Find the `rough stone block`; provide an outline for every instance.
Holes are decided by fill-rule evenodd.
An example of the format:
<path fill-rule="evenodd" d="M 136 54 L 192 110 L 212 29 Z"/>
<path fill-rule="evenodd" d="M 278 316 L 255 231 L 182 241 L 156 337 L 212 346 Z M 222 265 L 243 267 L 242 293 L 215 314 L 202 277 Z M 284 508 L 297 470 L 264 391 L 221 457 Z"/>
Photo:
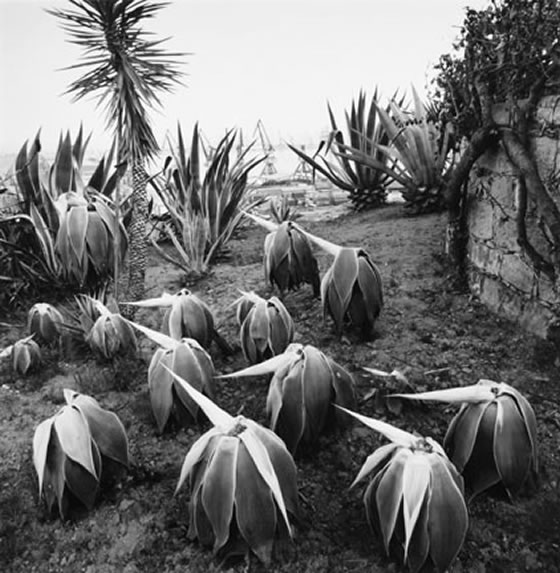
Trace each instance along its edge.
<path fill-rule="evenodd" d="M 499 249 L 508 254 L 519 252 L 520 248 L 517 242 L 517 229 L 516 222 L 513 218 L 498 217 L 494 217 L 493 230 L 493 242 L 496 248 Z"/>
<path fill-rule="evenodd" d="M 546 182 L 551 176 L 555 174 L 560 166 L 560 143 L 558 140 L 544 136 L 534 138 L 531 142 L 531 148 L 532 154 L 535 160 L 540 177 Z"/>
<path fill-rule="evenodd" d="M 521 258 L 519 254 L 504 254 L 502 258 L 502 263 L 500 271 L 500 277 L 505 283 L 512 286 L 522 292 L 528 295 L 532 294 L 535 283 L 535 271 Z"/>
<path fill-rule="evenodd" d="M 488 200 L 482 200 L 478 199 L 471 202 L 471 205 L 469 211 L 468 223 L 471 234 L 479 239 L 487 240 L 492 238 L 493 228 L 493 207 Z"/>
<path fill-rule="evenodd" d="M 494 248 L 488 244 L 477 240 L 473 238 L 469 243 L 468 256 L 472 265 L 490 275 L 498 276 L 501 265 L 501 251 Z"/>
<path fill-rule="evenodd" d="M 497 175 L 493 180 L 489 191 L 494 201 L 496 201 L 504 214 L 509 217 L 515 217 L 516 191 L 516 180 L 510 176 L 501 175 Z"/>

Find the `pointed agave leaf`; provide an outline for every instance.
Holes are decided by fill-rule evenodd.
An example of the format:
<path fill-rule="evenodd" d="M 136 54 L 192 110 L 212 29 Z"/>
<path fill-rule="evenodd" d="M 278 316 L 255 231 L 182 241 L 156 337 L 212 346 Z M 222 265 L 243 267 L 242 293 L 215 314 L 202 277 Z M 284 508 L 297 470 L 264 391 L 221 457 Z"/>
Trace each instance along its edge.
<path fill-rule="evenodd" d="M 164 370 L 164 364 L 171 360 L 173 351 L 160 348 L 153 355 L 148 371 L 148 381 L 151 405 L 158 428 L 159 432 L 162 433 L 167 423 L 172 410 L 173 402 L 173 381 L 169 373 Z"/>
<path fill-rule="evenodd" d="M 117 462 L 128 468 L 129 462 L 128 441 L 125 428 L 116 414 L 101 408 L 97 401 L 89 396 L 79 394 L 73 398 L 72 403 L 79 407 L 83 414 L 88 424 L 93 439 L 99 449 L 101 454 Z"/>
<path fill-rule="evenodd" d="M 65 455 L 72 460 L 84 467 L 90 474 L 96 478 L 98 477 L 94 462 L 91 443 L 92 443 L 90 430 L 85 419 L 79 410 L 71 406 L 64 406 L 59 413 L 55 416 L 54 427 Z"/>
<path fill-rule="evenodd" d="M 340 406 L 334 405 L 339 409 L 354 417 L 367 426 L 383 435 L 392 442 L 409 449 L 417 440 L 416 436 L 408 432 L 404 431 L 390 424 L 357 413 Z"/>
<path fill-rule="evenodd" d="M 449 449 L 454 463 L 460 472 L 462 471 L 471 456 L 478 433 L 481 421 L 484 414 L 489 405 L 489 402 L 481 402 L 467 405 L 456 415 L 449 427 L 444 440 L 445 447 Z"/>
<path fill-rule="evenodd" d="M 468 527 L 468 515 L 462 491 L 458 488 L 445 463 L 432 464 L 432 482 L 428 504 L 428 529 L 430 533 L 430 555 L 438 571 L 445 571 L 455 559 L 463 544 Z"/>
<path fill-rule="evenodd" d="M 268 487 L 272 491 L 272 496 L 278 507 L 281 513 L 290 536 L 292 535 L 291 527 L 279 482 L 266 449 L 260 440 L 250 431 L 245 431 L 239 435 L 259 473 Z"/>
<path fill-rule="evenodd" d="M 402 480 L 403 496 L 402 512 L 404 517 L 405 543 L 404 549 L 406 562 L 412 536 L 424 504 L 429 493 L 430 485 L 431 465 L 427 455 L 423 453 L 411 455 L 404 467 Z"/>
<path fill-rule="evenodd" d="M 163 292 L 161 296 L 140 301 L 134 302 L 124 302 L 124 304 L 127 304 L 140 307 L 151 308 L 160 308 L 171 307 L 175 301 L 176 296 L 165 292 Z"/>
<path fill-rule="evenodd" d="M 69 132 L 67 133 L 65 138 L 59 144 L 54 167 L 55 171 L 55 183 L 58 194 L 61 194 L 72 190 L 74 167 L 73 168 L 72 150 L 72 146 Z"/>
<path fill-rule="evenodd" d="M 394 443 L 389 443 L 380 447 L 371 454 L 366 460 L 362 466 L 358 474 L 351 485 L 350 488 L 354 487 L 361 482 L 372 473 L 376 473 L 380 468 L 390 461 L 390 459 L 394 454 L 399 445 Z"/>
<path fill-rule="evenodd" d="M 382 534 L 385 550 L 389 555 L 389 549 L 391 538 L 392 538 L 400 509 L 403 492 L 403 471 L 408 459 L 412 454 L 410 450 L 402 447 L 393 457 L 380 478 L 376 492 L 375 497 L 379 518 L 379 524 Z"/>
<path fill-rule="evenodd" d="M 513 399 L 507 396 L 497 399 L 497 411 L 494 435 L 494 456 L 498 472 L 504 485 L 508 491 L 515 493 L 519 490 L 525 481 L 531 467 L 532 447 L 525 423 Z"/>
<path fill-rule="evenodd" d="M 154 342 L 166 349 L 173 349 L 177 347 L 181 342 L 181 341 L 149 328 L 134 322 L 125 319 L 129 324 L 144 334 Z"/>
<path fill-rule="evenodd" d="M 272 373 L 295 360 L 295 354 L 288 349 L 285 352 L 260 363 L 248 367 L 232 373 L 221 375 L 218 378 L 228 378 L 250 376 L 260 376 Z"/>
<path fill-rule="evenodd" d="M 244 436 L 248 436 L 264 450 L 264 446 L 254 437 L 250 431 L 245 431 L 240 434 L 241 441 L 239 449 L 235 498 L 237 525 L 240 533 L 247 543 L 250 549 L 266 564 L 270 562 L 273 543 L 277 525 L 275 501 L 271 487 L 262 474 L 253 453 L 247 446 Z"/>
<path fill-rule="evenodd" d="M 52 417 L 40 423 L 35 430 L 33 441 L 33 463 L 38 476 L 39 490 L 39 495 L 41 495 L 43 490 L 43 483 L 49 445 L 51 438 L 51 434 L 54 421 L 54 417 Z"/>
<path fill-rule="evenodd" d="M 392 397 L 421 400 L 429 400 L 453 403 L 475 403 L 492 401 L 496 396 L 489 388 L 477 383 L 470 386 L 431 391 L 414 394 L 406 393 L 403 394 L 399 393 L 389 395 Z"/>
<path fill-rule="evenodd" d="M 252 213 L 243 210 L 243 214 L 258 224 L 266 230 L 270 232 L 274 232 L 278 229 L 279 225 L 275 223 Z"/>
<path fill-rule="evenodd" d="M 230 533 L 230 525 L 233 517 L 235 493 L 237 485 L 236 474 L 239 445 L 240 443 L 238 437 L 223 435 L 217 443 L 213 455 L 207 467 L 204 479 L 201 501 L 207 516 L 212 525 L 215 536 L 214 550 L 215 554 L 228 540 Z"/>
<path fill-rule="evenodd" d="M 207 450 L 210 446 L 212 440 L 217 436 L 221 436 L 223 432 L 220 428 L 213 427 L 201 436 L 190 448 L 186 456 L 182 466 L 178 483 L 175 490 L 175 496 L 177 494 L 194 467 L 202 458 Z"/>
<path fill-rule="evenodd" d="M 336 257 L 344 247 L 342 247 L 324 239 L 314 235 L 306 231 L 299 225 L 293 225 L 302 233 L 312 242 L 329 254 Z"/>
<path fill-rule="evenodd" d="M 203 411 L 213 425 L 221 427 L 229 426 L 233 423 L 234 419 L 232 416 L 220 408 L 210 399 L 197 390 L 185 380 L 173 372 L 164 365 L 164 368 L 170 372 L 173 377 L 198 405 Z"/>
<path fill-rule="evenodd" d="M 513 388 L 509 387 L 506 391 L 506 393 L 511 395 L 515 401 L 522 415 L 529 437 L 532 448 L 532 458 L 533 470 L 537 473 L 538 467 L 537 426 L 536 417 L 533 409 L 527 399 L 523 395 Z"/>

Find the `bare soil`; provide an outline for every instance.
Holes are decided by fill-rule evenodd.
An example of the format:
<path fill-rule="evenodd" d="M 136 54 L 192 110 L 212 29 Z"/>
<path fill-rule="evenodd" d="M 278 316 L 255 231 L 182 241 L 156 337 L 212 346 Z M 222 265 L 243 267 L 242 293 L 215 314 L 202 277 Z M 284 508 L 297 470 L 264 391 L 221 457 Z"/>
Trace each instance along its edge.
<path fill-rule="evenodd" d="M 260 571 L 265 569 L 254 559 L 222 564 L 208 551 L 188 539 L 187 492 L 173 496 L 183 460 L 190 446 L 206 428 L 175 429 L 158 436 L 147 393 L 147 366 L 153 346 L 144 340 L 137 360 L 123 359 L 113 364 L 99 364 L 89 355 L 54 348 L 47 351 L 41 371 L 22 378 L 13 375 L 8 361 L 0 365 L 0 570 L 8 572 L 165 572 Z M 452 289 L 441 260 L 445 215 L 406 218 L 398 205 L 365 214 L 351 213 L 340 207 L 328 207 L 306 213 L 299 222 L 310 231 L 340 244 L 364 246 L 380 266 L 387 300 L 372 341 L 362 342 L 353 332 L 338 340 L 328 319 L 324 323 L 320 303 L 307 287 L 285 296 L 284 301 L 296 322 L 296 341 L 315 345 L 355 374 L 361 412 L 442 441 L 455 407 L 387 403 L 383 398 L 388 382 L 365 374 L 362 367 L 404 371 L 414 391 L 471 384 L 485 377 L 513 385 L 526 395 L 537 413 L 540 456 L 540 483 L 514 502 L 484 494 L 469 503 L 470 523 L 467 539 L 452 572 L 483 572 L 560 571 L 560 424 L 558 370 L 552 348 L 492 314 L 467 293 Z M 268 569 L 280 572 L 377 572 L 401 570 L 367 526 L 360 489 L 348 489 L 365 459 L 383 440 L 367 428 L 356 425 L 344 432 L 334 431 L 323 437 L 314 449 L 297 457 L 299 485 L 305 517 L 290 551 Z M 104 407 L 117 413 L 127 429 L 133 463 L 123 483 L 102 492 L 93 512 L 67 523 L 48 515 L 40 499 L 31 456 L 33 432 L 38 423 L 58 411 L 65 386 L 95 396 Z M 223 336 L 236 344 L 238 335 L 232 303 L 238 296 L 238 288 L 269 296 L 271 292 L 262 275 L 263 230 L 249 224 L 241 229 L 209 276 L 189 286 L 211 306 Z M 262 381 L 218 380 L 217 403 L 232 414 L 241 413 L 265 425 L 266 382 Z M 152 254 L 148 276 L 148 296 L 186 285 L 181 273 Z M 0 318 L 0 349 L 25 335 L 25 312 Z M 225 358 L 216 347 L 210 350 L 218 373 L 226 373 L 245 366 L 241 351 Z M 159 329 L 160 312 L 144 310 L 136 316 L 140 322 Z M 322 273 L 331 262 L 328 256 L 317 252 Z M 388 390 L 405 390 L 392 384 Z"/>

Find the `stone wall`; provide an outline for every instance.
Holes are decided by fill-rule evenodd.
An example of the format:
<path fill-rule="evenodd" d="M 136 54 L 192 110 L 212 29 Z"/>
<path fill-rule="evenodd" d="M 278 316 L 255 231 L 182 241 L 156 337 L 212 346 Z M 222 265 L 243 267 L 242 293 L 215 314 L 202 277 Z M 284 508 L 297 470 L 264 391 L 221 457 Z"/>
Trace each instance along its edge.
<path fill-rule="evenodd" d="M 560 315 L 560 297 L 550 279 L 544 274 L 536 271 L 530 259 L 518 244 L 516 215 L 518 199 L 517 179 L 515 170 L 501 147 L 494 152 L 485 154 L 473 168 L 469 185 L 469 209 L 468 213 L 469 241 L 468 246 L 470 287 L 484 304 L 499 314 L 520 323 L 522 327 L 545 338 L 549 322 Z M 547 96 L 541 100 L 531 132 L 532 150 L 541 178 L 560 205 L 560 96 Z M 532 244 L 547 258 L 550 252 L 549 245 L 538 223 L 534 207 L 529 200 L 527 215 L 527 234 Z M 501 124 L 508 123 L 513 112 L 504 105 L 494 109 L 495 120 Z"/>

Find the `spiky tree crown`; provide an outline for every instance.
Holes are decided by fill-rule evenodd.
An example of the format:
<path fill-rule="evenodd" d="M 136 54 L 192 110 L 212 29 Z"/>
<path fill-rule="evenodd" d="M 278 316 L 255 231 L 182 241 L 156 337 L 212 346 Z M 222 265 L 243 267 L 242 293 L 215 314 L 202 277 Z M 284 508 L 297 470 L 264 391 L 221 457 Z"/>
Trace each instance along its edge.
<path fill-rule="evenodd" d="M 46 11 L 61 20 L 62 27 L 70 36 L 70 42 L 81 47 L 83 51 L 80 62 L 65 68 L 85 70 L 84 74 L 68 86 L 67 93 L 74 94 L 75 101 L 95 92 L 100 94 L 99 103 L 105 106 L 108 124 L 114 126 L 124 151 L 131 160 L 137 157 L 151 157 L 159 150 L 147 112 L 147 108 L 161 104 L 158 93 L 170 92 L 182 73 L 178 69 L 180 53 L 167 52 L 162 46 L 166 39 L 155 39 L 154 34 L 144 29 L 146 22 L 168 3 L 146 0 L 68 0 L 75 8 L 66 10 L 52 9 Z"/>

